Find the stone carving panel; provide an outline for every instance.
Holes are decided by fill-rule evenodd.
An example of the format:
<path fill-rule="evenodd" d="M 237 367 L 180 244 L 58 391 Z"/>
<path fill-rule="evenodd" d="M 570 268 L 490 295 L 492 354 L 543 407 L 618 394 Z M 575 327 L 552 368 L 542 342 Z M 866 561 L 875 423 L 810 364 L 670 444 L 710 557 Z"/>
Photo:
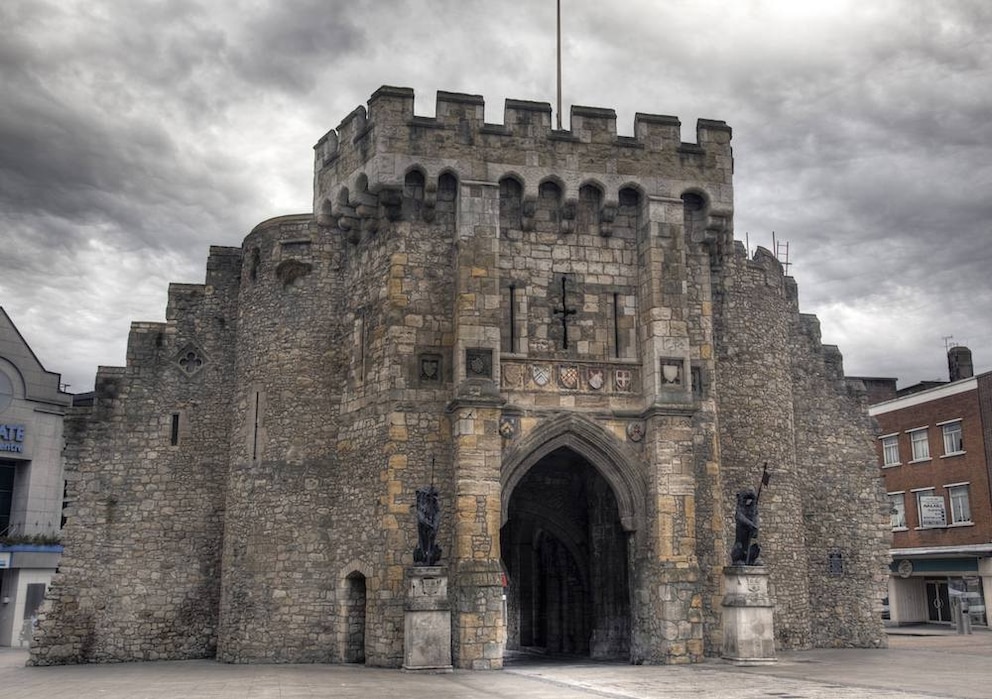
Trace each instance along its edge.
<path fill-rule="evenodd" d="M 617 369 L 609 365 L 577 365 L 574 361 L 565 363 L 547 362 L 530 363 L 526 361 L 510 360 L 501 363 L 501 385 L 504 389 L 519 390 L 536 390 L 619 393 L 631 392 L 639 379 L 637 368 Z"/>

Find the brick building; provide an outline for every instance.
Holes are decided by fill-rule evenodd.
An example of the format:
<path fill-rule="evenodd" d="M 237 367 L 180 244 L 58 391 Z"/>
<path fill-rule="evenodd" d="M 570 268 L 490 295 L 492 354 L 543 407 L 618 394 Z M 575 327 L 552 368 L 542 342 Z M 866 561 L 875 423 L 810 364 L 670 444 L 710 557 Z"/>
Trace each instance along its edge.
<path fill-rule="evenodd" d="M 75 410 L 69 422 L 70 513 L 65 558 L 32 650 L 34 664 L 212 656 L 229 662 L 359 662 L 396 667 L 403 658 L 405 577 L 416 545 L 415 491 L 436 483 L 444 506 L 439 538 L 450 583 L 452 655 L 459 668 L 500 668 L 506 650 L 526 648 L 643 663 L 693 663 L 720 649 L 723 566 L 728 563 L 736 491 L 755 484 L 766 460 L 773 475 L 763 499 L 762 543 L 774 590 L 777 643 L 783 648 L 883 645 L 879 611 L 886 577 L 887 527 L 862 387 L 845 381 L 838 349 L 821 343 L 817 318 L 799 312 L 796 284 L 766 249 L 751 255 L 734 239 L 731 129 L 722 121 L 699 120 L 694 143 L 683 143 L 675 117 L 637 114 L 633 136 L 618 136 L 613 110 L 573 106 L 569 132 L 552 129 L 550 104 L 507 100 L 503 124 L 484 123 L 481 96 L 440 92 L 432 119 L 415 115 L 412 90 L 384 86 L 316 144 L 313 211 L 259 223 L 238 248 L 211 248 L 203 285 L 171 285 L 165 323 L 134 323 L 124 368 L 100 368 L 92 407 Z"/>
<path fill-rule="evenodd" d="M 965 599 L 973 623 L 987 624 L 986 610 L 992 585 L 992 494 L 989 469 L 992 464 L 992 372 L 973 376 L 970 350 L 957 346 L 949 351 L 950 382 L 928 382 L 900 390 L 894 397 L 871 406 L 869 413 L 878 423 L 877 450 L 891 511 L 892 559 L 889 587 L 889 610 L 892 623 L 951 622 L 957 600 Z"/>

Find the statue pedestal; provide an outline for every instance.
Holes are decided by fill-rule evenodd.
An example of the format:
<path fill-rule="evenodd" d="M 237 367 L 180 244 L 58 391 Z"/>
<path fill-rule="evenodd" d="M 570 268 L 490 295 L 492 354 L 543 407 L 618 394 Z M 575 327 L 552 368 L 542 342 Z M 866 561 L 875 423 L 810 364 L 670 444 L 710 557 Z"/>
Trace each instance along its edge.
<path fill-rule="evenodd" d="M 772 664 L 776 662 L 773 622 L 773 605 L 768 595 L 768 572 L 766 566 L 747 566 L 740 565 L 724 567 L 723 632 L 722 659 L 740 666 Z"/>
<path fill-rule="evenodd" d="M 451 615 L 448 597 L 448 580 L 444 566 L 414 566 L 406 570 L 407 592 L 405 603 L 404 653 L 403 669 L 410 671 L 450 672 L 452 668 L 451 643 Z"/>

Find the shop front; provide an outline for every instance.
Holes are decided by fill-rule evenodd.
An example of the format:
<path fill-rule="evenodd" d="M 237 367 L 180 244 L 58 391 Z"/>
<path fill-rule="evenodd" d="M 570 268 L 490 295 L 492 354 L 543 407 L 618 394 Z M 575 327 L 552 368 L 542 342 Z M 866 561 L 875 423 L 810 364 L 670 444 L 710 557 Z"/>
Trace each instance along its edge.
<path fill-rule="evenodd" d="M 987 592 L 992 585 L 992 545 L 946 548 L 896 549 L 892 551 L 889 585 L 889 610 L 890 622 L 895 625 L 930 623 L 955 625 L 965 615 L 972 626 L 988 626 L 987 610 L 989 602 Z"/>

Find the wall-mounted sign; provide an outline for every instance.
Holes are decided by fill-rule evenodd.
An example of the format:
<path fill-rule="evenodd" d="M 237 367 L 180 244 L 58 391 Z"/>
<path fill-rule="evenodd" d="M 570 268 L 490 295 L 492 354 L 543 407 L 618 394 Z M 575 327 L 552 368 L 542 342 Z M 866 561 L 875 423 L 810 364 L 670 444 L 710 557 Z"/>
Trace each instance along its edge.
<path fill-rule="evenodd" d="M 912 575 L 914 568 L 912 561 L 908 559 L 902 559 L 898 565 L 898 572 L 901 578 L 908 578 Z"/>
<path fill-rule="evenodd" d="M 946 526 L 945 502 L 943 496 L 919 496 L 920 516 L 920 527 L 942 527 Z"/>
<path fill-rule="evenodd" d="M 5 452 L 22 453 L 25 434 L 25 430 L 24 425 L 4 424 L 0 423 L 0 452 Z"/>

